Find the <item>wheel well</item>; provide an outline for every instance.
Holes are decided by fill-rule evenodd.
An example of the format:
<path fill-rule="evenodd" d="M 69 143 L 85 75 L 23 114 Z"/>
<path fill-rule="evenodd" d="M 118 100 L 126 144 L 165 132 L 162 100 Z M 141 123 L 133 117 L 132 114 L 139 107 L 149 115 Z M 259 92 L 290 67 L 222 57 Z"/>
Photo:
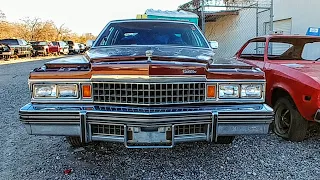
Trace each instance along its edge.
<path fill-rule="evenodd" d="M 291 98 L 290 94 L 285 90 L 281 88 L 276 88 L 272 91 L 272 95 L 271 100 L 272 106 L 274 106 L 277 100 L 281 97 L 289 97 Z"/>

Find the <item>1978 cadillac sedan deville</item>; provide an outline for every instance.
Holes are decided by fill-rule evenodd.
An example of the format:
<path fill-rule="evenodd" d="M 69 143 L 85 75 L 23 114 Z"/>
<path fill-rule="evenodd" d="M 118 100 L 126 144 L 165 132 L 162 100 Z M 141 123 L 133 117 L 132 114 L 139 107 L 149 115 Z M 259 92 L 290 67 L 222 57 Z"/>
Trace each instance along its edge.
<path fill-rule="evenodd" d="M 273 119 L 273 110 L 265 103 L 265 76 L 261 70 L 242 62 L 236 61 L 231 61 L 221 64 L 213 59 L 213 52 L 208 42 L 196 25 L 186 22 L 155 20 L 121 20 L 110 22 L 100 34 L 90 50 L 83 56 L 63 58 L 46 63 L 43 67 L 34 69 L 30 74 L 29 82 L 31 94 L 31 102 L 20 109 L 20 117 L 29 134 L 66 136 L 71 145 L 78 146 L 91 141 L 122 142 L 129 148 L 160 148 L 173 147 L 176 143 L 194 141 L 206 141 L 220 143 L 231 143 L 235 135 L 267 134 L 269 125 Z"/>

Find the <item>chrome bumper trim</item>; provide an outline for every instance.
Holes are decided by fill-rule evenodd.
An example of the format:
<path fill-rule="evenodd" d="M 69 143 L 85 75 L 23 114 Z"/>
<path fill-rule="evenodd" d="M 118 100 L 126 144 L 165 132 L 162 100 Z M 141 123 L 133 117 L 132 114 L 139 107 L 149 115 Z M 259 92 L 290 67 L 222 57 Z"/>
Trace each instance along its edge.
<path fill-rule="evenodd" d="M 131 107 L 84 105 L 47 104 L 47 105 L 28 104 L 20 109 L 20 120 L 24 123 L 28 133 L 35 135 L 79 136 L 82 142 L 99 141 L 122 142 L 128 148 L 172 148 L 177 142 L 202 141 L 216 142 L 219 136 L 226 136 L 258 134 L 267 134 L 269 126 L 273 119 L 273 110 L 268 106 L 264 104 L 228 105 L 197 106 L 165 107 Z M 171 133 L 171 137 L 170 144 L 156 146 L 152 145 L 148 145 L 142 146 L 128 143 L 128 127 L 135 128 L 152 128 L 171 127 L 171 131 L 167 131 L 164 133 Z M 97 124 L 106 125 L 124 126 L 124 135 L 106 135 L 94 134 L 92 126 Z M 205 129 L 201 134 L 175 134 L 175 126 L 192 125 L 195 124 L 202 124 Z M 162 136 L 161 133 L 155 132 L 149 133 L 146 131 L 140 131 L 144 134 Z"/>

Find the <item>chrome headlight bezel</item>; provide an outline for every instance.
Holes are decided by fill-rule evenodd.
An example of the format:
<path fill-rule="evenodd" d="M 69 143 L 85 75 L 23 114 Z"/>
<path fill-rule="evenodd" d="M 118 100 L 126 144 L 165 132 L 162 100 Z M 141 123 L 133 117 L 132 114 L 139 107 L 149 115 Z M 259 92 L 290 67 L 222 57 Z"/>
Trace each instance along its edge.
<path fill-rule="evenodd" d="M 57 92 L 56 85 L 54 84 L 33 84 L 33 98 L 38 99 L 45 99 L 43 98 L 48 99 L 46 98 L 50 99 L 58 97 L 57 96 Z M 46 89 L 47 87 L 47 91 L 50 90 L 51 88 L 51 92 L 50 96 L 48 91 L 48 95 L 38 95 L 41 93 L 36 93 L 42 89 Z"/>
<path fill-rule="evenodd" d="M 76 84 L 58 84 L 57 87 L 57 97 L 59 98 L 70 99 L 70 98 L 72 99 L 79 98 L 79 92 L 78 85 Z M 69 91 L 74 91 L 70 93 L 74 96 L 69 96 L 65 95 L 67 94 L 71 92 Z M 62 93 L 62 92 L 64 91 L 64 97 Z M 67 92 L 68 90 L 69 92 Z"/>
<path fill-rule="evenodd" d="M 240 96 L 240 84 L 219 84 L 218 91 L 218 98 L 221 99 L 238 99 Z M 233 91 L 232 95 L 226 95 L 225 96 L 226 92 L 227 91 Z M 231 94 L 229 93 L 227 93 L 227 94 Z"/>
<path fill-rule="evenodd" d="M 229 83 L 225 82 L 227 83 L 218 83 L 217 88 L 217 94 L 216 101 L 223 101 L 221 102 L 227 101 L 229 102 L 238 100 L 247 102 L 252 100 L 253 101 L 264 101 L 265 97 L 265 83 L 245 82 L 247 83 Z M 251 87 L 255 88 L 257 92 L 253 92 L 250 96 L 249 93 L 251 92 L 247 92 L 249 87 Z M 231 91 L 232 92 L 233 90 L 233 93 L 228 93 L 231 94 L 228 96 L 223 92 L 228 90 L 229 87 L 229 92 Z M 232 91 L 231 89 L 230 91 L 230 87 L 233 87 Z M 207 100 L 211 100 L 208 98 L 207 96 Z"/>
<path fill-rule="evenodd" d="M 241 87 L 240 97 L 242 98 L 251 99 L 261 99 L 263 95 L 263 85 L 261 84 L 242 84 Z M 255 95 L 248 95 L 247 88 L 251 88 L 250 87 L 256 88 L 256 90 L 257 90 Z"/>
<path fill-rule="evenodd" d="M 33 84 L 32 89 L 33 89 L 32 98 L 35 99 L 78 99 L 79 97 L 79 89 L 78 84 Z M 50 90 L 51 88 L 52 94 L 53 95 L 47 96 L 38 96 L 37 93 L 37 88 L 39 87 L 43 87 L 41 88 L 49 87 Z M 74 93 L 74 96 L 61 96 L 62 87 L 63 88 L 67 88 L 69 85 L 69 88 L 73 89 Z"/>

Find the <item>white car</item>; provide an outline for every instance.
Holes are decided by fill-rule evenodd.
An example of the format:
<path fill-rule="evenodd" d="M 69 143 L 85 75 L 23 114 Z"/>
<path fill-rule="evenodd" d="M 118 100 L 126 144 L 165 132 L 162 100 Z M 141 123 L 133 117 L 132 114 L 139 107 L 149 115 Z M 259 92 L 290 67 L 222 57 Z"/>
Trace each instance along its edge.
<path fill-rule="evenodd" d="M 73 48 L 74 55 L 75 54 L 79 54 L 80 52 L 80 48 L 79 43 L 74 43 Z"/>

